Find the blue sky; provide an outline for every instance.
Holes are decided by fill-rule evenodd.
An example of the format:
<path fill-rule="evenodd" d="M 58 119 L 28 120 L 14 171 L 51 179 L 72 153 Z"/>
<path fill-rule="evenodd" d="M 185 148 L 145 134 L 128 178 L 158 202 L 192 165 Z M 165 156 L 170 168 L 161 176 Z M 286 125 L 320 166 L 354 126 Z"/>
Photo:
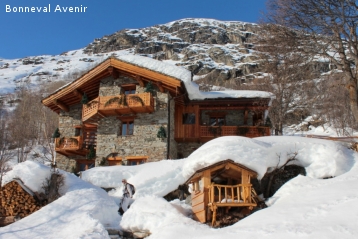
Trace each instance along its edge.
<path fill-rule="evenodd" d="M 54 55 L 70 50 L 78 49 L 84 47 L 95 39 L 125 28 L 141 28 L 185 18 L 212 18 L 220 20 L 230 20 L 250 22 L 257 22 L 261 17 L 261 12 L 265 10 L 265 0 L 198 0 L 194 1 L 184 0 L 179 1 L 167 0 L 84 0 L 1 0 L 0 7 L 0 57 L 9 59 L 46 54 Z M 13 12 L 14 7 L 48 7 L 49 3 L 51 7 L 50 12 Z M 57 5 L 61 7 L 87 7 L 86 12 L 79 13 L 59 12 L 54 12 Z M 5 12 L 10 6 L 11 12 Z"/>

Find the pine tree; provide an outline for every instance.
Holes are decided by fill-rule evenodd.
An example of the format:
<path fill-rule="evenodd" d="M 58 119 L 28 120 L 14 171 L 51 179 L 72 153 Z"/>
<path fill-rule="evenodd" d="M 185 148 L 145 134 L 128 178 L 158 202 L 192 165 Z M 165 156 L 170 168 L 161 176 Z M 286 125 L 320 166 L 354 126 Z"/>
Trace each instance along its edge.
<path fill-rule="evenodd" d="M 90 159 L 94 159 L 96 157 L 96 153 L 93 145 L 92 144 L 89 148 L 89 153 L 87 154 L 87 158 Z"/>
<path fill-rule="evenodd" d="M 270 118 L 271 117 L 267 117 L 266 119 L 265 126 L 268 127 L 272 128 L 272 124 Z"/>
<path fill-rule="evenodd" d="M 53 134 L 52 138 L 59 138 L 61 135 L 59 131 L 59 128 L 56 128 L 55 132 Z"/>
<path fill-rule="evenodd" d="M 154 94 L 155 90 L 155 89 L 152 83 L 150 82 L 149 81 L 145 88 L 145 92 L 147 92 L 153 94 Z"/>
<path fill-rule="evenodd" d="M 165 130 L 163 126 L 162 125 L 159 129 L 158 134 L 157 132 L 157 137 L 161 139 L 166 138 L 166 134 Z"/>
<path fill-rule="evenodd" d="M 89 100 L 87 96 L 85 92 L 82 97 L 81 102 L 82 104 L 86 104 L 90 101 Z"/>

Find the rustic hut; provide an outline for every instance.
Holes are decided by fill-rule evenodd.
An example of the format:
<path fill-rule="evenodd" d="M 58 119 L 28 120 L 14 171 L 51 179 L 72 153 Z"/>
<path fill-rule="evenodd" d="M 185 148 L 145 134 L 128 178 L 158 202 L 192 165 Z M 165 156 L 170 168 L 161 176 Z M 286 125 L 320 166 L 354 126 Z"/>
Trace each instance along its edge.
<path fill-rule="evenodd" d="M 257 178 L 257 173 L 254 171 L 229 159 L 198 170 L 187 180 L 186 184 L 189 184 L 192 190 L 192 208 L 195 220 L 205 223 L 211 220 L 213 225 L 215 224 L 218 208 L 221 207 L 228 209 L 232 207 L 245 207 L 251 211 L 257 204 L 254 197 L 256 194 L 250 183 L 251 178 Z"/>

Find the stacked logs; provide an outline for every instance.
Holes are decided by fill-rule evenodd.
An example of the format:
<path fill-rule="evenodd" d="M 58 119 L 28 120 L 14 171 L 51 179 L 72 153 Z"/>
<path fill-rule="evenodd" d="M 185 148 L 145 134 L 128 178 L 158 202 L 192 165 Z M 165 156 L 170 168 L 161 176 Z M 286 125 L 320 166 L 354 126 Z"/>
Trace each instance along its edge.
<path fill-rule="evenodd" d="M 40 202 L 23 189 L 18 182 L 13 181 L 3 186 L 0 192 L 0 217 L 14 217 L 21 218 L 25 217 L 38 210 L 47 203 L 43 202 Z"/>

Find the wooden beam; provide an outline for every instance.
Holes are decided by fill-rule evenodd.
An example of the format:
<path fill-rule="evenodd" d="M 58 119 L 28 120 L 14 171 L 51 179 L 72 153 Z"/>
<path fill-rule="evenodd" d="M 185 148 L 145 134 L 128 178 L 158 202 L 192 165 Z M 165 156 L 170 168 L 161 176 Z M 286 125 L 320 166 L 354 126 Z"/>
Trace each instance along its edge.
<path fill-rule="evenodd" d="M 141 76 L 137 75 L 134 77 L 137 81 L 138 81 L 140 86 L 143 87 L 145 87 L 145 84 Z"/>
<path fill-rule="evenodd" d="M 157 86 L 161 93 L 164 93 L 164 89 L 161 81 L 157 81 L 159 82 L 156 82 L 156 86 Z"/>
<path fill-rule="evenodd" d="M 83 96 L 83 92 L 79 91 L 81 90 L 75 89 L 73 92 L 73 93 L 77 98 L 81 100 Z"/>
<path fill-rule="evenodd" d="M 112 77 L 114 79 L 118 79 L 119 75 L 118 71 L 112 66 L 109 66 L 107 69 L 109 73 Z"/>
<path fill-rule="evenodd" d="M 56 100 L 53 100 L 53 103 L 63 110 L 63 111 L 68 112 L 69 112 L 69 107 L 62 102 L 58 100 L 54 99 Z"/>

